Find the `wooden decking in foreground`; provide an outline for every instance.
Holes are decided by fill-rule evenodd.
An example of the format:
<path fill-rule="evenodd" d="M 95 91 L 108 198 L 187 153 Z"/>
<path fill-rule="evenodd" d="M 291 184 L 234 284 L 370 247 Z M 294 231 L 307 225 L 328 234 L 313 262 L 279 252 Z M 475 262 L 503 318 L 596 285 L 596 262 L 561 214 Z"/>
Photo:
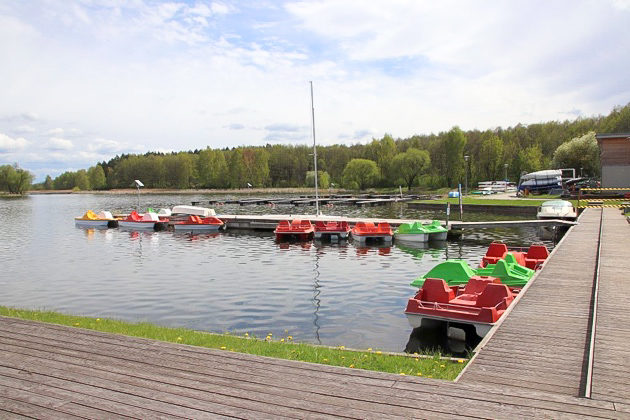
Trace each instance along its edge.
<path fill-rule="evenodd" d="M 0 418 L 221 418 L 451 418 L 455 416 L 473 418 L 630 418 L 628 367 L 624 364 L 630 337 L 629 315 L 624 304 L 630 284 L 628 277 L 630 225 L 617 213 L 604 209 L 598 294 L 593 294 L 601 210 L 588 209 L 557 248 L 551 258 L 499 328 L 484 344 L 458 382 L 451 382 L 281 360 L 115 335 L 80 329 L 0 317 Z M 597 295 L 596 329 L 592 340 L 589 332 L 591 299 Z M 588 362 L 590 342 L 594 342 L 592 381 L 585 381 Z M 592 398 L 581 398 L 586 382 L 592 383 Z M 554 308 L 544 302 L 555 303 L 564 298 L 564 303 Z"/>

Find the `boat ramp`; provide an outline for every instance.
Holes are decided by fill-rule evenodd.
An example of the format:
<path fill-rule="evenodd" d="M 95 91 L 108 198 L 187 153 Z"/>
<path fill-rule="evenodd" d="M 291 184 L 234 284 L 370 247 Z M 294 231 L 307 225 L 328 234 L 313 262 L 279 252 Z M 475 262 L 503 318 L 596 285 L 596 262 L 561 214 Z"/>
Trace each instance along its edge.
<path fill-rule="evenodd" d="M 0 417 L 75 418 L 206 418 L 227 417 L 250 418 L 448 418 L 457 417 L 505 418 L 630 418 L 630 368 L 626 362 L 630 340 L 630 314 L 625 303 L 630 292 L 630 226 L 617 209 L 585 209 L 577 226 L 572 227 L 506 313 L 502 322 L 483 339 L 465 370 L 454 382 L 290 361 L 123 336 L 82 329 L 0 317 Z"/>

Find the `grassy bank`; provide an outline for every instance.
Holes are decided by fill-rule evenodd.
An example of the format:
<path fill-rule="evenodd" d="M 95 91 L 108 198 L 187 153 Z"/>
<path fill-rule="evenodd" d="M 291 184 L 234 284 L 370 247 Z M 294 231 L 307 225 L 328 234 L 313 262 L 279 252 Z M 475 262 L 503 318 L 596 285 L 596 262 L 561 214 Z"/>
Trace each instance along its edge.
<path fill-rule="evenodd" d="M 288 331 L 283 337 L 274 337 L 270 334 L 264 338 L 255 338 L 246 333 L 242 336 L 206 333 L 182 328 L 168 328 L 146 323 L 130 323 L 116 320 L 66 315 L 54 312 L 16 309 L 0 306 L 0 315 L 4 316 L 63 325 L 124 335 L 243 353 L 293 360 L 337 366 L 443 379 L 453 380 L 466 364 L 464 359 L 444 359 L 435 354 L 429 357 L 417 357 L 384 353 L 375 349 L 367 349 L 363 351 L 349 350 L 341 346 L 335 348 L 296 343 Z"/>
<path fill-rule="evenodd" d="M 544 202 L 550 200 L 548 199 L 489 199 L 470 197 L 463 197 L 463 204 L 470 205 L 485 205 L 490 206 L 494 205 L 507 206 L 515 206 L 538 207 Z M 459 205 L 459 198 L 447 198 L 449 199 L 429 200 L 421 200 L 411 201 L 411 203 L 438 204 L 442 204 L 451 203 L 451 205 Z M 575 207 L 577 204 L 577 200 L 567 200 L 572 202 Z"/>

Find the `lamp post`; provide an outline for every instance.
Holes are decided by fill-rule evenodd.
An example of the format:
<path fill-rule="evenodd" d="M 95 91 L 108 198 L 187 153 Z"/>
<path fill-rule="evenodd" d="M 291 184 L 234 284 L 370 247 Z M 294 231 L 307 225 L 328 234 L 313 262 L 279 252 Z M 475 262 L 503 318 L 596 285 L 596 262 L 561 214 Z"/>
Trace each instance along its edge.
<path fill-rule="evenodd" d="M 508 181 L 507 172 L 508 165 L 506 162 L 504 165 L 505 174 L 504 181 L 505 181 L 504 188 L 504 192 L 507 192 L 507 185 Z"/>
<path fill-rule="evenodd" d="M 465 163 L 465 191 L 464 195 L 467 195 L 468 191 L 467 184 L 468 164 L 469 155 L 468 157 L 468 155 L 464 155 Z"/>

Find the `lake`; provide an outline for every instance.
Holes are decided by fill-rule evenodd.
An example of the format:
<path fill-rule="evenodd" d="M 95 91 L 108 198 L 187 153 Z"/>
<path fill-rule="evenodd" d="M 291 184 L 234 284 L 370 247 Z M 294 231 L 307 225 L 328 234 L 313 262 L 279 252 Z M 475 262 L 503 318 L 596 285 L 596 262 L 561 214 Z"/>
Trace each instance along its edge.
<path fill-rule="evenodd" d="M 170 231 L 139 233 L 116 229 L 88 230 L 74 227 L 74 218 L 89 209 L 128 212 L 138 204 L 136 195 L 95 194 L 35 195 L 20 199 L 0 199 L 0 305 L 28 309 L 45 309 L 71 314 L 139 321 L 220 333 L 248 334 L 263 337 L 270 333 L 275 337 L 292 335 L 296 341 L 336 346 L 402 351 L 407 347 L 421 351 L 432 347 L 457 353 L 462 348 L 452 347 L 442 331 L 416 331 L 411 341 L 412 330 L 403 313 L 407 301 L 416 291 L 408 283 L 446 258 L 461 258 L 476 266 L 492 240 L 500 239 L 511 245 L 524 246 L 539 240 L 533 228 L 480 230 L 466 234 L 464 238 L 422 248 L 403 245 L 362 247 L 352 241 L 335 244 L 315 242 L 299 243 L 276 243 L 272 232 L 230 230 L 217 234 L 176 234 Z M 444 218 L 444 214 L 408 209 L 403 203 L 379 207 L 362 208 L 347 206 L 324 207 L 325 214 L 364 217 Z M 218 214 L 314 213 L 314 207 L 226 205 L 215 207 Z M 180 194 L 143 195 L 139 198 L 141 207 L 160 208 L 210 199 L 209 195 Z M 465 220 L 495 219 L 493 215 L 468 213 Z"/>

